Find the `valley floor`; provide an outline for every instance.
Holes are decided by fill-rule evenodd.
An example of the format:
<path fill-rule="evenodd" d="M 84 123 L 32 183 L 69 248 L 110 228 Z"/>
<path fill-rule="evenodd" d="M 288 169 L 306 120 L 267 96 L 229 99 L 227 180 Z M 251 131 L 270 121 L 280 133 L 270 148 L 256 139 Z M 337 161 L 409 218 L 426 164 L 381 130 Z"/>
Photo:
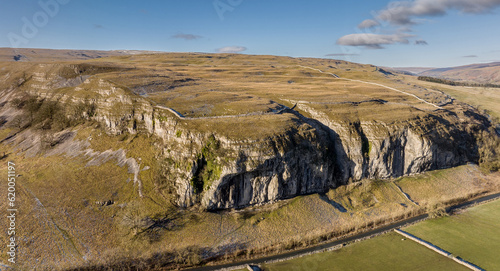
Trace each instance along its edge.
<path fill-rule="evenodd" d="M 312 255 L 281 262 L 271 263 L 263 265 L 264 270 L 410 270 L 470 270 L 451 259 L 398 234 L 392 232 L 368 240 L 352 244 L 336 250 Z M 455 215 L 432 219 L 430 219 L 402 229 L 419 238 L 451 253 L 451 257 L 457 257 L 469 262 L 480 268 L 487 270 L 497 270 L 500 263 L 497 256 L 499 249 L 499 229 L 495 225 L 499 224 L 500 201 L 496 200 L 485 204 L 467 209 L 461 210 Z"/>

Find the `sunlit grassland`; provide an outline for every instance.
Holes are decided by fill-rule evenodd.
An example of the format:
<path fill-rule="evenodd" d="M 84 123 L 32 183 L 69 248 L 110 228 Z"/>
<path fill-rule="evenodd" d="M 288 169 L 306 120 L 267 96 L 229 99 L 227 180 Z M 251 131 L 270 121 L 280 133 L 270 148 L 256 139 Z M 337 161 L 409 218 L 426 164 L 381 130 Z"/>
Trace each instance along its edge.
<path fill-rule="evenodd" d="M 352 244 L 334 251 L 315 254 L 298 258 L 292 260 L 264 265 L 265 270 L 275 271 L 284 270 L 356 270 L 468 270 L 466 267 L 462 266 L 450 259 L 436 253 L 410 240 L 403 240 L 400 235 L 394 233 L 390 233 L 360 242 Z"/>
<path fill-rule="evenodd" d="M 214 55 L 192 54 L 188 56 L 180 54 L 164 54 L 160 55 L 150 55 L 107 58 L 106 61 L 121 64 L 135 69 L 107 73 L 103 78 L 123 86 L 127 86 L 133 91 L 142 95 L 156 104 L 173 108 L 185 116 L 192 117 L 231 115 L 268 112 L 276 109 L 277 104 L 284 104 L 288 101 L 311 103 L 323 103 L 361 102 L 369 100 L 381 100 L 389 103 L 367 104 L 359 115 L 366 119 L 392 120 L 397 116 L 413 116 L 401 112 L 410 110 L 431 111 L 436 109 L 411 96 L 383 87 L 361 82 L 337 79 L 330 75 L 299 66 L 310 66 L 348 78 L 383 84 L 401 89 L 433 101 L 437 94 L 406 82 L 403 77 L 396 75 L 385 75 L 374 66 L 357 64 L 340 61 L 302 58 L 298 59 L 267 56 L 254 57 L 242 55 Z M 337 106 L 328 107 L 325 113 L 342 115 L 346 113 L 341 108 L 337 111 Z M 148 78 L 148 84 L 144 84 L 144 78 Z M 350 109 L 356 111 L 356 107 Z"/>

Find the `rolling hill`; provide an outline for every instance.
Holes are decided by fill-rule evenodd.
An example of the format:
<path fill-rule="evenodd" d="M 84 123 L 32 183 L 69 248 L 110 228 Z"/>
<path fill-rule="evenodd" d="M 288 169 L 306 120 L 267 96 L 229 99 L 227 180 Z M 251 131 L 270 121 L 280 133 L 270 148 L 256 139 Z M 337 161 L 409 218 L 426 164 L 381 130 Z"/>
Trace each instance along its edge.
<path fill-rule="evenodd" d="M 475 64 L 463 66 L 455 67 L 434 69 L 428 70 L 418 73 L 418 75 L 434 77 L 451 80 L 458 81 L 464 81 L 482 83 L 489 83 L 496 84 L 500 83 L 500 62 L 492 62 L 494 63 Z"/>

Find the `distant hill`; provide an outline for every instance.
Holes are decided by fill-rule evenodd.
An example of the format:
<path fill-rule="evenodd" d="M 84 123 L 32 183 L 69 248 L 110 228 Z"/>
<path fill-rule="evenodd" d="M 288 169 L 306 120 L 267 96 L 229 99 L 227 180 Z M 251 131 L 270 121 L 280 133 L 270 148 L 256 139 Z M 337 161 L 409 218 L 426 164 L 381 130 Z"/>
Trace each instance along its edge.
<path fill-rule="evenodd" d="M 500 83 L 500 62 L 495 62 L 491 63 L 475 64 L 470 65 L 455 67 L 434 69 L 423 71 L 417 75 L 435 77 L 449 80 L 460 81 L 465 81 L 483 83 L 489 83 L 496 84 Z"/>
<path fill-rule="evenodd" d="M 426 71 L 435 69 L 436 68 L 426 67 L 393 67 L 395 68 L 391 68 L 391 69 L 399 72 L 408 73 L 415 75 L 417 75 L 421 73 Z"/>
<path fill-rule="evenodd" d="M 148 51 L 126 50 L 101 51 L 87 50 L 63 50 L 43 49 L 21 48 L 0 48 L 0 61 L 16 61 L 45 62 L 66 61 L 70 61 L 94 59 L 113 56 L 141 54 L 157 53 L 159 52 Z"/>

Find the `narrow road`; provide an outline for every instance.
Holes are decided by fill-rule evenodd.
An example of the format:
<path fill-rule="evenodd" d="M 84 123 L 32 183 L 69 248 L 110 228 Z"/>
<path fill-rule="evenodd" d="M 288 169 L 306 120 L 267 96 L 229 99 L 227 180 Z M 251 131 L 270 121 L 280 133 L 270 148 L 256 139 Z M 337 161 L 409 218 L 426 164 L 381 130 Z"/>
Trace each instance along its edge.
<path fill-rule="evenodd" d="M 207 266 L 189 269 L 189 271 L 208 271 L 226 269 L 232 269 L 243 266 L 247 264 L 263 264 L 267 262 L 272 262 L 314 253 L 318 253 L 342 244 L 349 243 L 375 235 L 387 232 L 416 222 L 428 218 L 427 214 L 414 217 L 372 230 L 352 236 L 325 243 L 307 248 L 276 255 L 259 258 L 226 264 L 211 266 Z M 462 208 L 470 207 L 480 203 L 500 198 L 500 193 L 487 196 L 463 203 L 447 208 L 447 211 Z"/>
<path fill-rule="evenodd" d="M 8 269 L 11 270 L 11 269 L 14 270 L 14 268 L 8 265 L 7 265 L 0 263 L 0 270 L 4 270 L 2 268 Z"/>

